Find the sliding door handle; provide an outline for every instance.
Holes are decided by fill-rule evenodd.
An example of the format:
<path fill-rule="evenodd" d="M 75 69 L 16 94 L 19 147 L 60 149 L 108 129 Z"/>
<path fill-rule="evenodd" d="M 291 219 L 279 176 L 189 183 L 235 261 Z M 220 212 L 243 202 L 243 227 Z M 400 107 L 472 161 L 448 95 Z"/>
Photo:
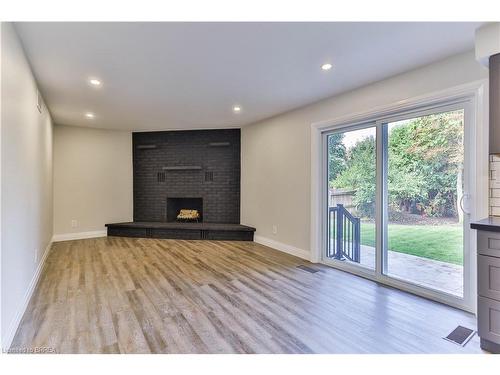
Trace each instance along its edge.
<path fill-rule="evenodd" d="M 468 194 L 463 194 L 459 202 L 460 208 L 465 214 L 470 215 L 470 211 L 464 208 L 464 200 L 467 199 L 467 201 L 470 197 L 470 195 Z"/>

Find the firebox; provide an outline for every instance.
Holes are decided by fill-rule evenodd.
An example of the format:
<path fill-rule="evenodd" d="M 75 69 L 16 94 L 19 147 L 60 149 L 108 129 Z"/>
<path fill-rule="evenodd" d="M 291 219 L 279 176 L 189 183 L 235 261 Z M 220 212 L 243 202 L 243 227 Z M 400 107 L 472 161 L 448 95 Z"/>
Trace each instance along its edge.
<path fill-rule="evenodd" d="M 175 222 L 181 210 L 197 210 L 199 214 L 198 222 L 203 222 L 203 198 L 195 197 L 196 198 L 188 197 L 177 197 L 173 198 L 171 197 L 167 197 L 166 208 L 166 222 Z"/>

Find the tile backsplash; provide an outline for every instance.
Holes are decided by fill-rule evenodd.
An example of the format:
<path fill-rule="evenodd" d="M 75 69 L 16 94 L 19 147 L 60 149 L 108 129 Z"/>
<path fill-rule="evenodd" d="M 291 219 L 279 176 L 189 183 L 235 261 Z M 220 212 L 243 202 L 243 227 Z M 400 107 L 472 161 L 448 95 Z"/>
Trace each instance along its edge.
<path fill-rule="evenodd" d="M 500 154 L 495 154 L 490 156 L 489 167 L 489 204 L 489 214 L 492 216 L 500 216 Z"/>

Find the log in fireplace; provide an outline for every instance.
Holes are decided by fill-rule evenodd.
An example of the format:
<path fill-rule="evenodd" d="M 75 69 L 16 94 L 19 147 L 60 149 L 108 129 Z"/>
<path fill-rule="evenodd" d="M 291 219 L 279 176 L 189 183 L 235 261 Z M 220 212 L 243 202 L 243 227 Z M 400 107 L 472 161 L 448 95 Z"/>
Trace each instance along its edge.
<path fill-rule="evenodd" d="M 202 222 L 203 220 L 203 198 L 197 197 L 167 197 L 166 209 L 167 215 L 166 213 L 167 222 L 172 222 L 179 221 L 178 218 L 181 210 L 196 210 L 200 216 L 197 218 L 192 218 L 193 221 Z M 181 220 L 189 220 L 185 218 Z"/>

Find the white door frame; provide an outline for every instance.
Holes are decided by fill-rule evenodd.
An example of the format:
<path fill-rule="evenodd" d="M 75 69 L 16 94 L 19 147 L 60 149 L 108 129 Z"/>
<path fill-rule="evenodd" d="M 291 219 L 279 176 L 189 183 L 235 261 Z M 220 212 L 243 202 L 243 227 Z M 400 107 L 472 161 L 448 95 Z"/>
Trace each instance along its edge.
<path fill-rule="evenodd" d="M 408 99 L 363 112 L 317 123 L 311 124 L 311 262 L 320 262 L 326 241 L 324 224 L 325 220 L 326 195 L 324 194 L 325 160 L 323 153 L 322 136 L 324 132 L 370 123 L 377 124 L 377 142 L 381 142 L 381 122 L 375 122 L 381 118 L 387 119 L 404 113 L 408 114 L 414 111 L 430 110 L 444 105 L 470 101 L 469 116 L 469 140 L 473 140 L 475 152 L 469 156 L 470 184 L 469 193 L 474 203 L 470 208 L 470 221 L 488 217 L 488 111 L 487 80 L 482 80 L 426 95 Z M 476 296 L 477 292 L 476 269 L 476 232 L 469 229 L 464 237 L 464 241 L 468 238 L 470 252 L 466 256 L 471 274 L 467 276 L 470 284 L 464 286 L 464 299 L 439 294 L 421 287 L 394 279 L 381 274 L 380 270 L 382 265 L 377 264 L 377 272 L 343 262 L 329 265 L 381 283 L 406 290 L 412 293 L 472 312 L 476 311 Z M 377 251 L 381 251 L 381 233 L 377 233 Z M 381 167 L 382 160 L 377 160 L 377 170 Z M 381 217 L 379 212 L 377 218 Z"/>

